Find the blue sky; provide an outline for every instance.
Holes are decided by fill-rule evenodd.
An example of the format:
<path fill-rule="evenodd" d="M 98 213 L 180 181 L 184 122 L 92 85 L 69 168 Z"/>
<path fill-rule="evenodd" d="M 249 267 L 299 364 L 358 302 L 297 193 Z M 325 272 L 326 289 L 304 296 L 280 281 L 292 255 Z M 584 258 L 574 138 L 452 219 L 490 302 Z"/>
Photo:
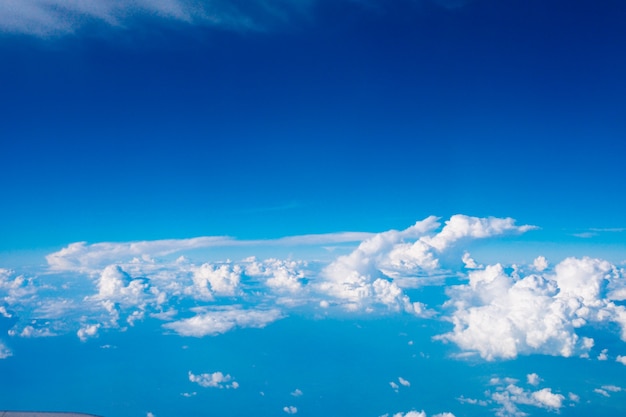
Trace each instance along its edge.
<path fill-rule="evenodd" d="M 162 417 L 184 410 L 190 416 L 241 414 L 255 408 L 263 415 L 363 415 L 399 417 L 486 415 L 613 415 L 624 412 L 626 349 L 626 188 L 626 101 L 626 5 L 623 1 L 507 0 L 318 0 L 77 2 L 24 0 L 0 5 L 0 190 L 0 371 L 16 382 L 1 386 L 0 408 L 74 410 L 103 415 Z M 22 375 L 35 373 L 44 381 L 32 389 Z M 264 353 L 239 347 L 260 345 Z M 74 366 L 58 358 L 80 358 Z"/>

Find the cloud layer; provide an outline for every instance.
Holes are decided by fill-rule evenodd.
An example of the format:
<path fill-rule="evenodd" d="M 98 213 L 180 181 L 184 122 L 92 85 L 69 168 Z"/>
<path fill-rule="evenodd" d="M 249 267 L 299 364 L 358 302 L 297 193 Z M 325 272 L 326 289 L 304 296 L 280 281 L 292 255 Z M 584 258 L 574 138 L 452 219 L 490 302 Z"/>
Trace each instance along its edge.
<path fill-rule="evenodd" d="M 453 326 L 450 332 L 437 336 L 436 340 L 453 343 L 463 352 L 476 354 L 487 360 L 514 358 L 518 355 L 539 354 L 589 357 L 597 341 L 579 333 L 582 328 L 591 325 L 610 332 L 609 322 L 615 324 L 626 342 L 625 271 L 607 261 L 593 258 L 566 258 L 552 267 L 546 258 L 540 256 L 525 266 L 481 265 L 472 258 L 468 250 L 473 241 L 529 232 L 534 226 L 518 225 L 510 218 L 484 218 L 456 215 L 443 222 L 433 215 L 403 230 L 391 230 L 375 234 L 351 232 L 321 235 L 296 236 L 264 241 L 240 241 L 227 237 L 204 237 L 191 239 L 89 244 L 80 241 L 46 257 L 49 269 L 31 276 L 0 268 L 0 315 L 14 321 L 8 335 L 15 337 L 40 337 L 71 333 L 86 342 L 107 331 L 122 330 L 146 320 L 160 320 L 164 331 L 188 337 L 214 336 L 241 328 L 260 328 L 300 310 L 322 315 L 345 314 L 407 314 L 431 320 L 449 321 Z M 327 261 L 273 257 L 262 259 L 250 257 L 236 261 L 193 261 L 185 256 L 198 250 L 243 246 L 281 253 L 294 245 L 321 245 L 356 241 L 352 249 Z M 428 300 L 412 295 L 411 289 L 432 285 L 442 286 L 451 279 L 462 284 L 449 287 L 444 305 L 427 305 Z M 608 360 L 608 350 L 598 345 L 598 360 Z M 393 389 L 410 386 L 406 379 L 392 382 Z M 10 343 L 2 349 L 6 358 Z M 617 362 L 626 362 L 617 354 Z"/>

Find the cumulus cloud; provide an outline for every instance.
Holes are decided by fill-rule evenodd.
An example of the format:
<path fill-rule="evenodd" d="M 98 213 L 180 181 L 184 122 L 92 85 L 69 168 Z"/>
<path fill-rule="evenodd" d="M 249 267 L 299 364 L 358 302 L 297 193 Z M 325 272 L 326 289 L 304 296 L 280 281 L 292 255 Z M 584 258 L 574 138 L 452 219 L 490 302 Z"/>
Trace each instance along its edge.
<path fill-rule="evenodd" d="M 292 293 L 298 292 L 303 288 L 305 276 L 304 269 L 307 262 L 291 260 L 283 260 L 271 258 L 259 263 L 256 259 L 250 259 L 250 263 L 246 267 L 245 271 L 246 275 L 265 279 L 265 284 L 272 289 Z"/>
<path fill-rule="evenodd" d="M 533 261 L 533 265 L 536 270 L 540 272 L 541 272 L 548 268 L 548 262 L 546 258 L 542 256 L 539 256 Z"/>
<path fill-rule="evenodd" d="M 532 373 L 527 375 L 527 380 L 528 384 L 535 386 L 539 385 L 539 384 L 542 380 L 539 376 L 539 375 L 535 373 Z"/>
<path fill-rule="evenodd" d="M 299 397 L 303 395 L 303 392 L 299 389 L 297 389 L 292 392 L 289 394 L 295 397 Z"/>
<path fill-rule="evenodd" d="M 400 384 L 406 387 L 410 387 L 410 385 L 411 385 L 409 381 L 401 377 L 399 377 L 398 380 Z"/>
<path fill-rule="evenodd" d="M 623 364 L 624 365 L 626 365 L 626 356 L 619 355 L 616 357 L 616 361 Z"/>
<path fill-rule="evenodd" d="M 224 264 L 217 266 L 206 263 L 198 268 L 193 268 L 193 280 L 200 294 L 204 298 L 211 299 L 213 294 L 231 296 L 235 295 L 236 291 L 241 279 L 242 268 L 238 265 Z"/>
<path fill-rule="evenodd" d="M 234 308 L 212 311 L 201 311 L 193 317 L 164 324 L 163 327 L 174 331 L 180 335 L 185 336 L 201 337 L 209 335 L 215 335 L 223 333 L 237 327 L 241 328 L 250 327 L 261 328 L 272 322 L 277 320 L 283 317 L 282 313 L 276 309 L 263 310 L 257 309 Z"/>
<path fill-rule="evenodd" d="M 355 309 L 377 303 L 385 305 L 393 310 L 415 313 L 422 313 L 422 306 L 415 306 L 394 280 L 403 277 L 414 277 L 440 273 L 440 255 L 461 240 L 485 238 L 510 233 L 522 233 L 533 228 L 533 226 L 517 226 L 512 218 L 480 218 L 462 215 L 453 215 L 440 231 L 436 232 L 440 225 L 437 217 L 431 216 L 402 231 L 392 230 L 377 234 L 364 241 L 351 253 L 340 257 L 326 267 L 322 272 L 323 281 L 320 285 L 321 290 L 345 302 L 348 309 Z M 469 258 L 464 257 L 465 265 L 476 266 Z"/>
<path fill-rule="evenodd" d="M 31 299 L 36 295 L 37 289 L 33 282 L 32 278 L 28 278 L 22 274 L 18 274 L 12 270 L 0 268 L 0 294 L 4 302 L 10 305 L 15 304 L 20 304 L 26 302 Z M 7 314 L 6 307 L 3 307 L 2 315 L 5 316 Z"/>
<path fill-rule="evenodd" d="M 189 371 L 188 374 L 189 381 L 196 383 L 204 388 L 236 389 L 240 386 L 233 378 L 231 375 L 220 372 L 208 373 L 204 373 L 196 375 Z"/>
<path fill-rule="evenodd" d="M 532 391 L 516 385 L 516 381 L 509 379 L 500 379 L 496 378 L 491 381 L 492 385 L 497 385 L 494 392 L 486 391 L 489 397 L 491 402 L 497 404 L 499 408 L 495 411 L 498 417 L 522 417 L 528 415 L 518 407 L 521 405 L 537 407 L 553 411 L 558 411 L 563 407 L 564 395 L 557 393 L 553 393 L 551 388 L 545 388 L 536 391 Z"/>
<path fill-rule="evenodd" d="M 91 325 L 86 325 L 82 327 L 77 331 L 77 335 L 81 341 L 85 342 L 86 340 L 90 338 L 97 337 L 98 333 L 98 331 L 101 326 L 100 324 L 89 324 Z"/>
<path fill-rule="evenodd" d="M 293 406 L 285 406 L 284 408 L 283 406 L 283 411 L 288 414 L 296 414 L 298 411 L 297 407 Z"/>
<path fill-rule="evenodd" d="M 445 305 L 455 310 L 450 319 L 454 325 L 453 331 L 437 338 L 441 340 L 454 342 L 463 350 L 476 352 L 489 361 L 498 358 L 514 358 L 519 354 L 541 353 L 560 356 L 587 355 L 594 343 L 593 339 L 577 335 L 577 329 L 594 322 L 616 322 L 622 327 L 622 339 L 626 340 L 626 309 L 607 299 L 607 288 L 613 285 L 624 285 L 623 272 L 606 261 L 588 258 L 567 258 L 556 266 L 554 273 L 540 275 L 532 274 L 522 277 L 515 272 L 508 274 L 500 264 L 488 266 L 484 269 L 470 272 L 468 284 L 449 289 L 450 300 Z"/>
<path fill-rule="evenodd" d="M 26 338 L 30 338 L 47 337 L 56 336 L 56 334 L 47 328 L 37 328 L 32 325 L 28 325 L 23 328 L 21 332 L 16 331 L 15 329 L 9 330 L 8 334 L 12 336 L 18 336 Z"/>

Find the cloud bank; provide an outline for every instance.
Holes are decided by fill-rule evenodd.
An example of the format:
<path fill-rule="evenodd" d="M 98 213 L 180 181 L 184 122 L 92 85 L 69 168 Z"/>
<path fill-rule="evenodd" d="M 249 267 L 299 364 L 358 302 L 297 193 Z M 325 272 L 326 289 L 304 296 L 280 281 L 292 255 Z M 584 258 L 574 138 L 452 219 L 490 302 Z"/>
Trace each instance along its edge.
<path fill-rule="evenodd" d="M 522 355 L 537 354 L 590 357 L 593 348 L 599 361 L 608 359 L 608 350 L 580 331 L 588 325 L 606 333 L 620 328 L 622 339 L 626 341 L 626 271 L 608 261 L 592 258 L 567 258 L 553 266 L 542 255 L 525 265 L 483 265 L 473 259 L 469 252 L 473 241 L 527 233 L 535 226 L 517 225 L 512 218 L 478 217 L 455 215 L 444 221 L 432 215 L 403 230 L 390 230 L 379 233 L 348 232 L 322 235 L 294 236 L 271 240 L 241 241 L 227 237 L 204 237 L 189 239 L 87 244 L 83 242 L 75 243 L 47 256 L 48 269 L 30 276 L 12 270 L 0 269 L 0 314 L 13 322 L 8 334 L 12 337 L 39 337 L 73 333 L 85 343 L 104 332 L 122 330 L 146 320 L 159 320 L 164 331 L 187 337 L 208 337 L 243 328 L 261 328 L 290 315 L 305 311 L 322 316 L 337 314 L 407 314 L 430 320 L 446 320 L 454 326 L 449 332 L 436 336 L 436 340 L 453 343 L 465 354 L 475 354 L 486 360 L 509 359 Z M 293 245 L 322 245 L 334 242 L 354 242 L 348 252 L 325 261 L 275 256 L 264 259 L 253 257 L 232 261 L 193 261 L 185 256 L 201 248 L 206 255 L 213 248 L 244 246 L 251 248 L 263 247 L 265 254 L 273 248 L 280 254 Z M 430 306 L 412 290 L 421 286 L 450 284 L 451 280 L 461 285 L 447 285 L 446 300 Z M 389 384 L 396 390 L 409 386 L 408 380 L 400 379 Z M 538 376 L 528 375 L 529 383 L 539 384 Z M 626 363 L 625 356 L 615 355 L 616 361 Z"/>

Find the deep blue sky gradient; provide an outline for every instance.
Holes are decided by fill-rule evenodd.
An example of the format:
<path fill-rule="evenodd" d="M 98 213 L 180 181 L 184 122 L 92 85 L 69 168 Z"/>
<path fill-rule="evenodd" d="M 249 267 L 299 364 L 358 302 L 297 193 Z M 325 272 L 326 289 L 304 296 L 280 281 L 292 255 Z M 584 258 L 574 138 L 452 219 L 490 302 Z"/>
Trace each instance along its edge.
<path fill-rule="evenodd" d="M 125 28 L 86 26 L 75 34 L 49 39 L 7 34 L 0 36 L 0 156 L 0 186 L 3 196 L 0 208 L 0 251 L 64 245 L 72 241 L 132 240 L 227 234 L 245 239 L 344 230 L 375 231 L 405 227 L 430 214 L 445 216 L 456 214 L 507 216 L 551 230 L 581 231 L 591 227 L 624 227 L 626 166 L 624 162 L 626 130 L 626 5 L 623 1 L 551 0 L 507 1 L 476 0 L 458 8 L 445 8 L 426 2 L 395 1 L 367 6 L 350 2 L 318 2 L 313 11 L 260 31 L 231 30 L 159 21 L 137 21 Z"/>

